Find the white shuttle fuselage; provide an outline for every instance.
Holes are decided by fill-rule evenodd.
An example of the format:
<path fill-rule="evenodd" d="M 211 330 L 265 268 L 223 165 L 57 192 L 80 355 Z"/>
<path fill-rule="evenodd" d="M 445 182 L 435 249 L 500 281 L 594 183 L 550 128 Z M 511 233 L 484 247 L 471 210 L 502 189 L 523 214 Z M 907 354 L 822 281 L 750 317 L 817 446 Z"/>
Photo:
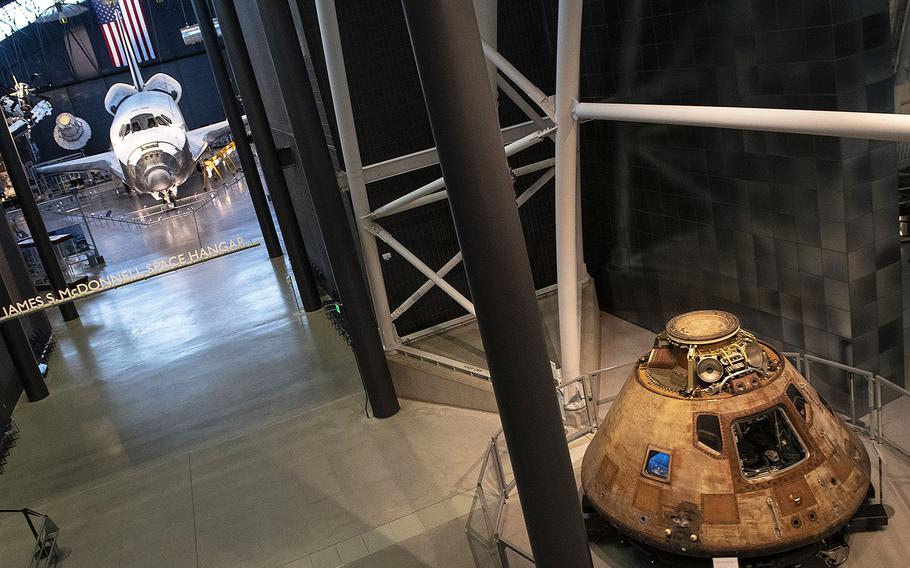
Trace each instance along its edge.
<path fill-rule="evenodd" d="M 196 164 L 211 142 L 231 131 L 226 121 L 191 130 L 188 130 L 178 104 L 182 95 L 182 88 L 175 79 L 163 73 L 158 73 L 144 81 L 131 46 L 123 45 L 133 84 L 118 83 L 110 87 L 104 99 L 105 109 L 114 117 L 109 131 L 111 150 L 103 153 L 37 167 L 35 171 L 42 174 L 85 171 L 105 171 L 120 178 L 133 191 L 150 195 L 173 205 L 178 189 L 192 174 Z"/>
<path fill-rule="evenodd" d="M 144 90 L 124 98 L 117 107 L 110 130 L 111 147 L 120 166 L 125 183 L 134 191 L 151 194 L 156 198 L 169 200 L 176 195 L 176 190 L 194 172 L 195 160 L 189 142 L 185 122 L 175 99 L 165 92 Z"/>

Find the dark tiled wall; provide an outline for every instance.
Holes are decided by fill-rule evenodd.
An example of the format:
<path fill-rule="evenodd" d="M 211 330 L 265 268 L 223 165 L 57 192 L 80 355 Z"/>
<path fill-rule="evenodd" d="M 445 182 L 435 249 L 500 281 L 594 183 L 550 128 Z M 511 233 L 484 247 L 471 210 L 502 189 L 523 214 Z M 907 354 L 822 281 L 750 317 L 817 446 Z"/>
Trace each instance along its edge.
<path fill-rule="evenodd" d="M 587 123 L 581 129 L 585 256 L 589 270 L 596 280 L 602 308 L 653 330 L 660 329 L 671 315 L 691 309 L 720 308 L 740 314 L 745 325 L 779 347 L 804 350 L 902 379 L 901 272 L 897 228 L 896 157 L 893 143 L 742 131 L 627 124 Z M 893 89 L 890 73 L 888 1 L 884 0 L 597 0 L 584 2 L 582 93 L 584 100 L 893 112 Z"/>

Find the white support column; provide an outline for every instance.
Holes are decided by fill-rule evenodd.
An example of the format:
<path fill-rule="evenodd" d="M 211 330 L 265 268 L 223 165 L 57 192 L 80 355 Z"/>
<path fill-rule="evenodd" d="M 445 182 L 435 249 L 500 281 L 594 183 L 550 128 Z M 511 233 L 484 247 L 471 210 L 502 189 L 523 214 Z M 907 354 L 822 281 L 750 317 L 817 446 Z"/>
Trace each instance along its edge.
<path fill-rule="evenodd" d="M 556 109 L 555 114 L 557 125 L 555 145 L 555 200 L 558 304 L 559 317 L 561 377 L 563 381 L 571 381 L 580 375 L 581 354 L 577 227 L 577 161 L 578 141 L 577 124 L 573 115 L 573 108 L 579 96 L 581 28 L 582 20 L 582 0 L 560 0 L 558 11 L 557 44 Z"/>
<path fill-rule="evenodd" d="M 332 99 L 352 202 L 363 252 L 363 259 L 380 333 L 385 351 L 394 350 L 401 342 L 391 317 L 388 299 L 381 268 L 381 263 L 374 235 L 366 229 L 364 217 L 369 214 L 370 210 L 350 96 L 334 0 L 315 0 Z"/>

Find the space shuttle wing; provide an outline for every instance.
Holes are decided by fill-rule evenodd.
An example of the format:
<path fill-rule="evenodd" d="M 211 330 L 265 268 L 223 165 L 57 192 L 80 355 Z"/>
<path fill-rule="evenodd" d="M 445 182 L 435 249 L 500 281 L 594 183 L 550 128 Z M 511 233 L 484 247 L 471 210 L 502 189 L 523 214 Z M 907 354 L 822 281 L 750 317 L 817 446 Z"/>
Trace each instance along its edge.
<path fill-rule="evenodd" d="M 212 142 L 225 135 L 230 133 L 230 127 L 227 120 L 191 130 L 187 132 L 187 139 L 191 149 L 194 159 L 198 159 L 201 154 L 205 151 Z M 243 118 L 245 126 L 248 123 L 244 114 Z"/>
<path fill-rule="evenodd" d="M 115 156 L 113 150 L 101 153 L 56 163 L 39 166 L 35 168 L 35 172 L 39 174 L 69 173 L 97 171 L 110 173 L 123 180 L 124 176 L 119 162 Z"/>

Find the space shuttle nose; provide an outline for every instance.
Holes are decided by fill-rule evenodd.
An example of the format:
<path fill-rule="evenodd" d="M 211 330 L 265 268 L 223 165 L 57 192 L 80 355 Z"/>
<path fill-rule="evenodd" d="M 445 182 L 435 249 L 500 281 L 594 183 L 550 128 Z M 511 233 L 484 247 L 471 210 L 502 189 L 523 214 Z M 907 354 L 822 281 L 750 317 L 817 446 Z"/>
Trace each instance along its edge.
<path fill-rule="evenodd" d="M 150 192 L 160 192 L 170 189 L 175 183 L 175 178 L 170 172 L 162 168 L 155 168 L 148 172 L 146 176 L 146 184 Z"/>

